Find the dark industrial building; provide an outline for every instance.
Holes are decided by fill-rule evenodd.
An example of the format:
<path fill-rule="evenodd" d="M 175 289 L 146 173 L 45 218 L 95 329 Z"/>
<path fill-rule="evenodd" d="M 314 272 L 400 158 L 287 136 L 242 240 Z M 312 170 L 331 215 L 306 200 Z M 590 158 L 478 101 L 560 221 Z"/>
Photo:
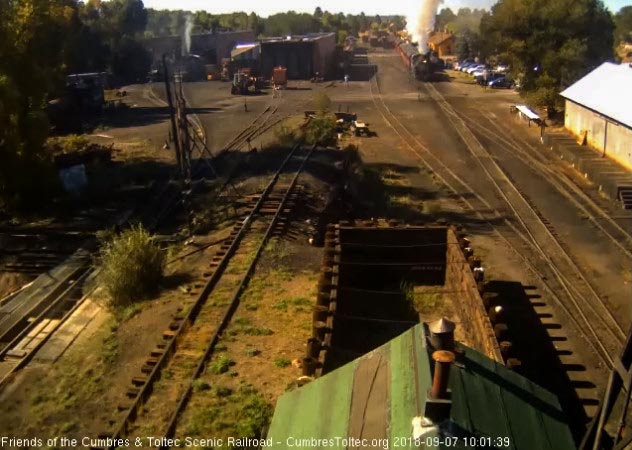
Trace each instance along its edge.
<path fill-rule="evenodd" d="M 231 51 L 237 44 L 247 42 L 253 42 L 255 38 L 253 30 L 244 30 L 242 31 L 231 31 L 212 33 L 195 34 L 191 36 L 191 47 L 189 53 L 200 56 L 203 64 L 214 64 L 221 65 L 222 59 L 231 57 Z M 144 44 L 152 55 L 154 67 L 158 65 L 165 54 L 171 59 L 179 60 L 186 52 L 183 46 L 183 40 L 182 36 L 168 36 L 145 39 Z"/>
<path fill-rule="evenodd" d="M 332 78 L 335 73 L 335 60 L 336 38 L 334 33 L 318 33 L 305 35 L 261 39 L 261 50 L 262 72 L 265 77 L 270 77 L 274 67 L 281 66 L 287 67 L 288 79 L 311 79 L 317 72 L 326 79 Z"/>
<path fill-rule="evenodd" d="M 255 39 L 253 30 L 245 30 L 243 31 L 222 32 L 213 34 L 209 33 L 193 35 L 191 41 L 191 46 L 190 53 L 200 55 L 206 63 L 221 65 L 222 59 L 231 57 L 231 51 L 237 44 L 244 43 L 252 43 Z"/>

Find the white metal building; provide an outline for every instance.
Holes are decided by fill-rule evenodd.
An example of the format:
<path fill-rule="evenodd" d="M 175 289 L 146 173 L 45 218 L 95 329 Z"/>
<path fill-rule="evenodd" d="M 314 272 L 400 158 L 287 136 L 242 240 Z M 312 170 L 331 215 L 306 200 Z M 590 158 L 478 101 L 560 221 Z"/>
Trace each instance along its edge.
<path fill-rule="evenodd" d="M 588 144 L 625 167 L 632 170 L 632 64 L 622 64 L 604 63 L 561 93 L 566 100 L 565 127 L 580 139 L 586 139 Z"/>

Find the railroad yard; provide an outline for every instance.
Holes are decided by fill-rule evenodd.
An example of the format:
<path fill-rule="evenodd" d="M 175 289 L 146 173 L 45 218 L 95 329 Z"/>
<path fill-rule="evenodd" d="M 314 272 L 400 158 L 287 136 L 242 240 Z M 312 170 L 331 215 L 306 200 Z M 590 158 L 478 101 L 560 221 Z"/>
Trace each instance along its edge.
<path fill-rule="evenodd" d="M 189 212 L 179 206 L 178 194 L 167 179 L 176 166 L 163 82 L 125 86 L 127 109 L 87 136 L 90 141 L 114 148 L 113 159 L 124 175 L 110 182 L 113 198 L 44 222 L 0 225 L 0 435 L 92 437 L 86 448 L 115 447 L 109 439 L 144 439 L 143 448 L 170 447 L 146 438 L 262 437 L 280 396 L 385 343 L 417 323 L 449 317 L 460 329 L 456 337 L 556 395 L 577 443 L 594 415 L 631 324 L 632 211 L 601 194 L 589 180 L 541 143 L 539 127 L 529 126 L 509 111 L 520 99 L 513 89 L 482 89 L 457 72 L 448 69 L 442 82 L 413 81 L 395 49 L 367 53 L 376 74 L 367 81 L 290 81 L 287 89 L 237 97 L 220 81 L 182 82 L 189 120 L 199 143 Z M 154 297 L 114 313 L 105 306 L 103 289 L 94 282 L 96 231 L 126 225 L 136 220 L 146 224 L 168 256 L 164 277 Z M 280 143 L 278 129 L 302 126 L 319 93 L 331 98 L 331 111 L 354 113 L 372 131 L 367 137 L 347 133 L 333 146 Z M 426 299 L 410 306 L 405 282 L 408 269 L 427 266 L 443 275 L 413 275 L 414 293 Z M 370 307 L 375 293 L 394 296 L 390 308 Z M 192 448 L 216 448 L 212 442 L 197 442 Z M 462 310 L 459 304 L 465 297 L 476 305 Z M 461 276 L 472 290 L 460 292 Z M 343 306 L 343 298 L 356 300 L 355 307 Z M 450 245 L 465 249 L 453 255 Z M 337 294 L 339 307 L 329 305 Z"/>

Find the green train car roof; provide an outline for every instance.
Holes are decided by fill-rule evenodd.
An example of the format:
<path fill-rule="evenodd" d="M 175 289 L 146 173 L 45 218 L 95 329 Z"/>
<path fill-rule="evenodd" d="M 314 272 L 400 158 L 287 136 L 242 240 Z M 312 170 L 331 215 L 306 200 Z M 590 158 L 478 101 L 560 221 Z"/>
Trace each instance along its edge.
<path fill-rule="evenodd" d="M 426 343 L 424 327 L 421 323 L 373 351 L 299 388 L 284 394 L 278 401 L 268 434 L 273 449 L 301 448 L 314 450 L 323 449 L 387 448 L 412 449 L 489 448 L 527 450 L 565 450 L 576 449 L 572 436 L 557 398 L 551 393 L 474 350 L 458 344 L 459 358 L 450 370 L 449 385 L 452 402 L 449 418 L 438 427 L 430 427 L 421 439 L 421 447 L 413 439 L 413 418 L 423 415 L 427 393 L 432 384 L 431 359 Z M 344 440 L 351 437 L 359 441 Z"/>

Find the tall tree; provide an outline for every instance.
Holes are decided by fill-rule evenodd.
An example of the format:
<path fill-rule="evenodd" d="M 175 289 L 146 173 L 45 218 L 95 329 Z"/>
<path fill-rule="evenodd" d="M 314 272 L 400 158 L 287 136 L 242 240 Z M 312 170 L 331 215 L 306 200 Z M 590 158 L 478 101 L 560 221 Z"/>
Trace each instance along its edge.
<path fill-rule="evenodd" d="M 449 8 L 443 8 L 437 15 L 435 23 L 435 28 L 438 30 L 442 30 L 445 28 L 449 28 L 449 25 L 455 21 L 457 17 L 455 13 Z"/>
<path fill-rule="evenodd" d="M 627 42 L 632 43 L 632 6 L 625 6 L 614 16 L 614 20 L 616 25 L 615 44 L 618 44 L 622 42 Z"/>
<path fill-rule="evenodd" d="M 524 90 L 531 93 L 534 102 L 554 107 L 557 92 L 571 84 L 590 70 L 602 62 L 612 58 L 614 25 L 611 17 L 601 0 L 500 0 L 492 9 L 491 15 L 484 17 L 481 22 L 481 34 L 485 39 L 485 52 L 500 55 L 502 59 L 511 63 L 514 72 L 521 76 Z"/>
<path fill-rule="evenodd" d="M 85 23 L 94 34 L 96 39 L 100 39 L 102 46 L 102 55 L 107 55 L 106 67 L 99 68 L 100 70 L 109 69 L 119 80 L 127 82 L 143 79 L 147 74 L 151 61 L 147 52 L 137 39 L 144 35 L 150 20 L 142 0 L 112 0 L 102 3 L 97 0 L 93 0 L 84 5 L 82 13 Z M 161 24 L 167 28 L 167 19 L 161 19 Z"/>
<path fill-rule="evenodd" d="M 42 151 L 42 145 L 47 136 L 48 124 L 44 111 L 49 94 L 56 91 L 63 74 L 68 32 L 76 13 L 76 3 L 69 0 L 4 0 L 0 9 L 0 94 L 0 207 L 29 203 L 45 197 L 43 193 L 50 192 L 42 186 L 53 180 L 48 161 Z"/>

